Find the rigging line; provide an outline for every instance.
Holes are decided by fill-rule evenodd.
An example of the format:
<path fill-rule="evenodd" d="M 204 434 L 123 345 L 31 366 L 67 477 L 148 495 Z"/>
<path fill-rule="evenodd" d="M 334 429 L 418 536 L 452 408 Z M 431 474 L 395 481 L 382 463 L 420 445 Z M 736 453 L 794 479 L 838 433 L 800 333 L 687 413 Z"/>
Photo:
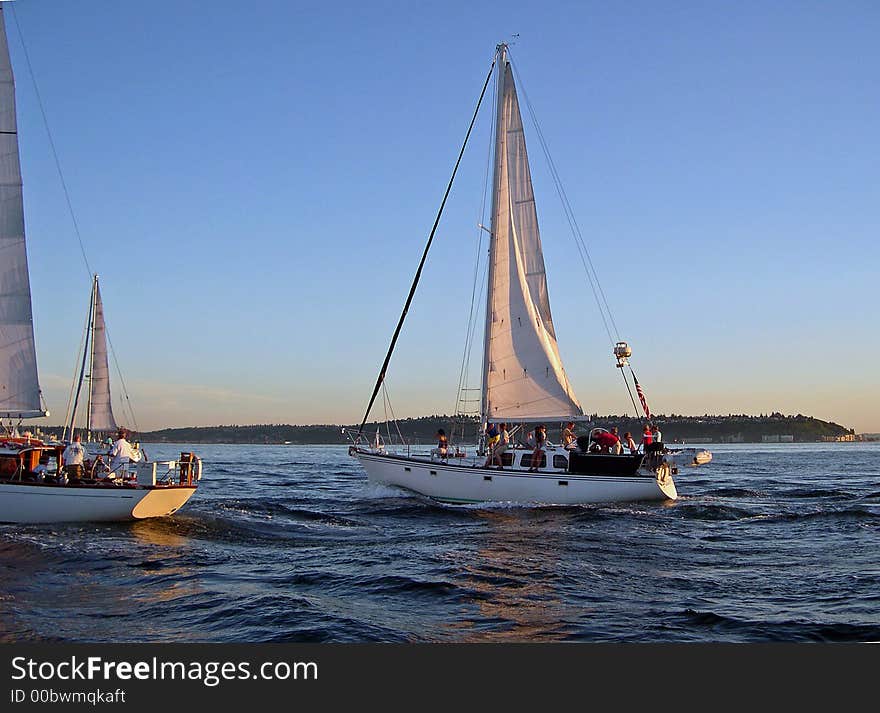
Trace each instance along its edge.
<path fill-rule="evenodd" d="M 389 446 L 393 444 L 393 440 L 390 428 L 391 423 L 394 423 L 400 442 L 406 444 L 403 437 L 391 403 L 390 396 L 388 392 L 387 385 L 383 382 L 382 389 L 385 415 L 386 431 L 388 435 L 388 442 Z M 389 420 L 389 412 L 391 417 Z"/>
<path fill-rule="evenodd" d="M 478 240 L 474 268 L 474 276 L 465 345 L 460 372 L 456 409 L 457 413 L 462 400 L 463 389 L 468 380 L 468 366 L 473 340 L 473 328 L 477 296 L 477 289 L 481 259 L 482 239 L 483 229 L 482 224 L 485 218 L 489 179 L 489 174 L 492 162 L 492 148 L 494 141 L 494 122 L 492 122 L 490 133 L 490 140 L 488 145 L 484 178 L 484 187 L 479 214 Z M 493 108 L 496 101 L 497 97 L 493 102 Z M 497 94 L 493 90 L 493 97 Z"/>
<path fill-rule="evenodd" d="M 66 411 L 62 440 L 66 440 L 67 435 L 68 425 L 72 423 L 75 417 L 71 410 L 74 398 L 74 391 L 78 382 L 76 376 L 78 369 L 82 352 L 85 347 L 90 320 L 90 316 L 87 312 L 86 322 L 84 326 L 83 333 L 80 346 L 76 353 L 74 368 Z M 72 431 L 70 435 L 72 437 Z"/>
<path fill-rule="evenodd" d="M 511 62 L 518 82 L 535 128 L 543 152 L 548 164 L 555 187 L 562 203 L 563 209 L 582 261 L 604 325 L 612 346 L 614 342 L 608 323 L 609 319 L 616 333 L 616 326 L 592 260 L 582 236 L 559 174 L 551 155 L 533 107 L 529 99 L 517 67 Z"/>
<path fill-rule="evenodd" d="M 598 290 L 599 295 L 604 305 L 604 310 L 619 341 L 619 331 L 590 253 L 578 224 L 574 211 L 567 196 L 562 180 L 551 154 L 536 115 L 523 85 L 523 93 L 541 145 L 551 171 L 556 189 L 564 208 L 568 222 L 578 250 L 594 291 Z"/>
<path fill-rule="evenodd" d="M 408 296 L 395 331 L 387 354 L 384 361 L 360 427 L 358 433 L 360 435 L 366 422 L 375 399 L 386 373 L 395 346 L 416 290 L 424 265 L 444 208 L 453 184 L 454 179 L 460 164 L 486 90 L 491 79 L 493 70 L 497 60 L 497 55 L 493 59 L 463 143 L 452 173 L 417 270 Z"/>
<path fill-rule="evenodd" d="M 483 301 L 484 288 L 487 288 L 488 264 L 488 258 L 485 264 L 484 264 L 480 281 L 480 288 L 477 297 L 478 303 L 482 303 Z M 469 341 L 467 355 L 467 364 L 470 368 L 472 350 L 473 349 L 475 333 L 480 320 L 475 320 L 470 328 Z"/>
<path fill-rule="evenodd" d="M 620 371 L 622 376 L 631 400 L 634 410 L 635 417 L 638 419 L 639 410 L 635 403 L 635 399 L 630 388 L 629 383 L 627 379 L 623 369 L 621 367 Z"/>
<path fill-rule="evenodd" d="M 88 356 L 88 344 L 86 343 L 83 348 L 79 380 L 77 380 L 76 393 L 70 415 L 69 427 L 71 440 L 74 434 L 75 420 L 76 413 L 85 377 L 85 373 Z M 93 321 L 94 295 L 90 292 L 90 306 L 88 314 L 88 325 L 87 330 L 90 337 L 93 330 Z M 89 376 L 91 381 L 91 372 Z"/>
<path fill-rule="evenodd" d="M 16 26 L 31 80 L 40 110 L 62 188 L 86 269 L 91 280 L 93 274 L 87 257 L 81 233 L 77 222 L 53 137 L 49 125 L 45 109 L 32 67 L 29 55 L 14 7 L 11 3 L 9 6 Z"/>
<path fill-rule="evenodd" d="M 387 403 L 387 409 L 390 413 L 393 422 L 399 438 L 402 444 L 406 444 L 406 440 L 404 438 L 400 429 L 399 423 L 395 414 L 386 383 L 383 383 L 383 391 L 384 397 Z"/>
<path fill-rule="evenodd" d="M 511 59 L 511 64 L 521 88 L 540 143 L 549 167 L 568 222 L 582 259 L 589 263 L 584 265 L 600 310 L 604 319 L 605 312 L 619 341 L 619 332 L 589 251 L 584 240 L 557 168 L 553 159 L 534 110 L 516 66 Z M 599 296 L 595 294 L 597 289 L 605 308 L 603 313 L 602 306 L 599 302 Z M 606 329 L 609 333 L 609 337 L 613 344 L 614 340 L 606 324 Z"/>
<path fill-rule="evenodd" d="M 124 381 L 115 350 L 110 339 L 109 331 L 105 322 L 105 335 L 107 339 L 120 382 L 125 400 L 124 405 L 128 405 L 129 414 L 131 417 L 135 432 L 139 432 L 139 427 L 137 423 L 126 386 Z"/>

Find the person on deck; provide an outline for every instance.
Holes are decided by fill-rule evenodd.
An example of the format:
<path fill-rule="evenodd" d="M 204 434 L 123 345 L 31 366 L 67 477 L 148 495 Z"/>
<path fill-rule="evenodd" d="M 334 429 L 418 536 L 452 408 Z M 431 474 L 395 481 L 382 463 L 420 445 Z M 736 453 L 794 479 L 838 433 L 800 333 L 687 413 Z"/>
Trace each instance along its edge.
<path fill-rule="evenodd" d="M 638 451 L 638 447 L 633 438 L 631 432 L 627 432 L 624 434 L 623 443 L 624 447 L 628 449 L 630 454 L 634 454 Z"/>
<path fill-rule="evenodd" d="M 576 439 L 574 431 L 575 423 L 570 421 L 566 425 L 562 432 L 562 446 L 567 450 L 573 450 L 576 446 Z"/>
<path fill-rule="evenodd" d="M 653 442 L 654 444 L 662 443 L 662 435 L 659 428 L 656 424 L 651 427 Z"/>
<path fill-rule="evenodd" d="M 537 472 L 541 465 L 542 459 L 544 452 L 544 447 L 546 443 L 546 427 L 543 425 L 538 425 L 534 431 L 535 447 L 531 459 L 531 466 L 529 469 L 530 472 Z"/>
<path fill-rule="evenodd" d="M 600 431 L 594 435 L 593 439 L 600 447 L 600 452 L 607 453 L 621 454 L 623 449 L 619 439 L 617 427 L 613 427 L 610 431 Z"/>
<path fill-rule="evenodd" d="M 497 427 L 492 422 L 487 422 L 485 432 L 487 457 L 483 467 L 490 467 L 493 461 L 494 449 L 500 439 L 500 435 Z"/>
<path fill-rule="evenodd" d="M 438 443 L 436 448 L 432 450 L 432 456 L 436 455 L 443 459 L 447 458 L 448 452 L 448 439 L 444 429 L 441 428 L 437 430 L 436 436 Z"/>
<path fill-rule="evenodd" d="M 63 452 L 62 457 L 65 466 L 82 466 L 84 461 L 85 450 L 81 443 L 81 439 L 80 435 L 75 435 L 71 443 L 67 446 Z"/>
<path fill-rule="evenodd" d="M 505 422 L 498 425 L 499 436 L 492 450 L 490 466 L 495 464 L 497 462 L 498 469 L 503 469 L 503 454 L 507 451 L 509 444 L 509 436 Z"/>
<path fill-rule="evenodd" d="M 650 427 L 646 424 L 644 427 L 641 442 L 641 446 L 643 447 L 643 451 L 647 451 L 649 446 L 653 443 L 653 434 Z"/>
<path fill-rule="evenodd" d="M 117 438 L 108 455 L 111 457 L 110 469 L 114 474 L 124 469 L 124 466 L 132 460 L 132 449 L 130 444 L 126 439 L 127 433 L 124 429 L 120 428 L 117 433 Z"/>

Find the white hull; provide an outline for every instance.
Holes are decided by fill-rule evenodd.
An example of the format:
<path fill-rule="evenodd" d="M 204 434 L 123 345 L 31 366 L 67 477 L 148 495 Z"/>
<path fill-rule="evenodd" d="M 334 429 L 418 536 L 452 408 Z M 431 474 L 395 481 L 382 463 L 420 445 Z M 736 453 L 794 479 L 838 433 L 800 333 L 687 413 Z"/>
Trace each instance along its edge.
<path fill-rule="evenodd" d="M 460 465 L 434 460 L 394 455 L 357 449 L 352 452 L 362 465 L 371 481 L 386 485 L 398 486 L 443 502 L 458 503 L 493 502 L 508 502 L 528 504 L 585 504 L 632 501 L 660 501 L 677 499 L 677 492 L 672 477 L 666 469 L 662 478 L 644 469 L 634 476 L 578 475 L 559 469 L 550 469 L 535 473 L 522 470 L 485 468 L 471 465 Z"/>
<path fill-rule="evenodd" d="M 195 491 L 196 487 L 122 487 L 56 486 L 48 485 L 0 483 L 0 523 L 36 523 L 122 521 L 165 516 L 175 512 L 186 503 Z"/>

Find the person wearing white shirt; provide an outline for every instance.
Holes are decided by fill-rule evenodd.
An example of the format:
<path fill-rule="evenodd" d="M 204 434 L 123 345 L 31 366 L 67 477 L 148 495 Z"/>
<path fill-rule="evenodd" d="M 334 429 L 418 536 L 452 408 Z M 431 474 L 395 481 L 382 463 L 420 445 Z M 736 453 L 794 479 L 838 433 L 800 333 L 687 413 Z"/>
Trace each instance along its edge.
<path fill-rule="evenodd" d="M 76 465 L 82 466 L 84 461 L 85 450 L 81 443 L 81 438 L 79 435 L 75 435 L 72 442 L 66 447 L 62 455 L 65 466 Z"/>
<path fill-rule="evenodd" d="M 126 439 L 126 433 L 123 428 L 117 434 L 118 438 L 108 454 L 111 458 L 110 468 L 113 473 L 117 473 L 123 466 L 131 461 L 132 457 L 132 449 L 130 444 Z"/>

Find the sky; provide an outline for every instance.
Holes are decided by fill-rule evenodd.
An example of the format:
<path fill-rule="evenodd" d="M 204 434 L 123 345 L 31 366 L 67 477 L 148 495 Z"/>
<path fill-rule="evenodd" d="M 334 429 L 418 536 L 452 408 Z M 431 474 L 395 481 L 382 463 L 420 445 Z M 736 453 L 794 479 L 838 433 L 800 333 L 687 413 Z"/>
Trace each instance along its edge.
<path fill-rule="evenodd" d="M 135 418 L 123 414 L 119 376 L 111 374 L 118 421 L 145 430 L 168 426 L 268 423 L 360 423 L 498 41 L 510 41 L 513 61 L 587 244 L 620 333 L 634 349 L 632 362 L 654 413 L 803 413 L 867 432 L 880 432 L 878 299 L 880 204 L 880 6 L 872 2 L 353 2 L 182 0 L 149 4 L 111 0 L 15 0 L 15 8 L 90 267 L 100 275 L 107 325 Z M 483 107 L 441 222 L 421 282 L 388 372 L 388 395 L 398 418 L 454 411 L 480 237 L 491 119 L 489 102 Z M 40 383 L 54 424 L 63 420 L 89 300 L 89 281 L 14 19 L 6 12 L 16 83 L 28 248 Z M 559 352 L 586 413 L 632 413 L 533 124 L 524 116 Z M 479 367 L 472 367 L 468 385 L 479 387 Z M 371 416 L 385 418 L 381 400 Z"/>

